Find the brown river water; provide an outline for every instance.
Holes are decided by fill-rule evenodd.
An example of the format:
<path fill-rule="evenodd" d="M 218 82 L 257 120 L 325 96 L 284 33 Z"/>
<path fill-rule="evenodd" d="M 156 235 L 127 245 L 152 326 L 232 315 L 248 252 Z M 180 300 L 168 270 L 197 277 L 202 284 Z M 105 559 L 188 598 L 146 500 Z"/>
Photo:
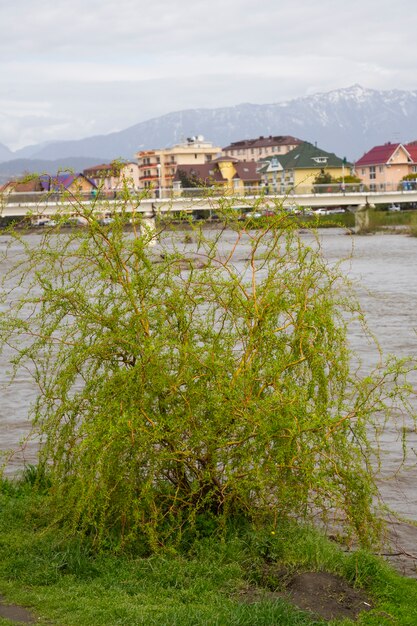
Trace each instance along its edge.
<path fill-rule="evenodd" d="M 343 262 L 343 270 L 356 284 L 356 290 L 370 328 L 377 338 L 385 354 L 392 354 L 398 357 L 417 356 L 417 239 L 401 234 L 380 234 L 365 236 L 348 236 L 340 228 L 321 231 L 320 237 L 323 253 L 330 263 L 346 258 L 350 259 Z M 409 519 L 411 523 L 390 521 L 389 528 L 391 543 L 386 552 L 389 559 L 405 574 L 417 577 L 417 458 L 417 433 L 413 425 L 409 423 L 408 436 L 409 460 L 399 473 L 394 472 L 400 464 L 402 453 L 401 440 L 395 428 L 388 425 L 382 439 L 382 471 L 379 485 L 385 503 L 403 517 Z M 0 356 L 0 452 L 12 449 L 17 450 L 7 465 L 6 473 L 12 475 L 22 468 L 23 464 L 36 462 L 36 441 L 20 445 L 30 428 L 28 412 L 36 393 L 29 376 L 21 371 L 11 386 L 7 385 L 9 379 L 8 350 Z M 349 332 L 350 343 L 361 359 L 365 370 L 372 367 L 377 361 L 377 352 L 375 346 L 365 340 L 360 328 L 354 327 Z M 224 244 L 226 248 L 234 235 L 226 231 Z M 246 256 L 244 242 L 238 254 L 243 260 Z M 417 392 L 417 375 L 413 374 L 412 382 Z M 0 237 L 0 250 L 5 247 L 6 240 Z M 39 235 L 33 234 L 27 236 L 36 240 Z M 307 233 L 301 236 L 308 239 L 312 236 Z M 414 407 L 417 414 L 417 399 Z"/>

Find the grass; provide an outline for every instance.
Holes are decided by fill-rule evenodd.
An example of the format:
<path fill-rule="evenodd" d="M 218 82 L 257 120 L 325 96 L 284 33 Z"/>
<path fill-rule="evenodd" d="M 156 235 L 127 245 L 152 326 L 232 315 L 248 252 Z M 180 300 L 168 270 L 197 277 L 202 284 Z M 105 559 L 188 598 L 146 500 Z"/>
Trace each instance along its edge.
<path fill-rule="evenodd" d="M 368 626 L 411 626 L 417 624 L 417 582 L 400 576 L 375 557 L 365 552 L 344 553 L 340 547 L 315 531 L 288 523 L 255 531 L 242 527 L 231 532 L 227 540 L 200 538 L 183 550 L 163 550 L 158 554 L 140 558 L 134 554 L 115 554 L 110 550 L 96 554 L 88 543 L 65 536 L 59 528 L 50 525 L 51 514 L 47 497 L 35 494 L 29 486 L 19 489 L 4 483 L 0 501 L 0 592 L 10 601 L 30 608 L 38 618 L 37 624 L 57 624 L 61 626 L 138 625 L 157 626 L 244 626 L 313 626 L 327 623 L 295 608 L 282 599 L 262 598 L 262 594 L 280 581 L 266 582 L 262 574 L 266 563 L 284 567 L 291 571 L 323 570 L 336 573 L 366 590 L 374 600 L 375 608 L 368 613 L 362 613 L 357 623 Z M 256 602 L 250 604 L 241 600 L 248 588 L 262 593 Z M 331 624 L 351 624 L 350 620 L 329 622 Z M 0 619 L 0 625 L 11 623 Z"/>
<path fill-rule="evenodd" d="M 360 231 L 364 234 L 386 230 L 393 229 L 399 226 L 407 228 L 408 232 L 413 236 L 417 236 L 417 211 L 413 210 L 403 210 L 398 212 L 394 212 L 379 210 L 371 210 L 368 212 L 369 218 L 369 225 Z M 351 212 L 331 215 L 313 215 L 309 216 L 297 215 L 291 216 L 300 227 L 315 228 L 328 228 L 339 227 L 349 229 L 355 228 L 355 214 Z M 254 228 L 265 227 L 268 223 L 268 218 L 259 218 L 250 221 L 249 225 Z"/>

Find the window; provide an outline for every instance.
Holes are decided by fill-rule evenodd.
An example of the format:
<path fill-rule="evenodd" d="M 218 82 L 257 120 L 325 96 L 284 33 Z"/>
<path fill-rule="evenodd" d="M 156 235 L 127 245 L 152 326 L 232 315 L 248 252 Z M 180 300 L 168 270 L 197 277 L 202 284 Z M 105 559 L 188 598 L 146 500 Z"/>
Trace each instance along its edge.
<path fill-rule="evenodd" d="M 372 181 L 373 180 L 376 178 L 376 170 L 375 166 L 370 166 L 369 171 L 369 177 Z"/>
<path fill-rule="evenodd" d="M 384 169 L 383 166 L 379 166 L 379 168 L 378 169 L 380 173 L 383 173 Z"/>

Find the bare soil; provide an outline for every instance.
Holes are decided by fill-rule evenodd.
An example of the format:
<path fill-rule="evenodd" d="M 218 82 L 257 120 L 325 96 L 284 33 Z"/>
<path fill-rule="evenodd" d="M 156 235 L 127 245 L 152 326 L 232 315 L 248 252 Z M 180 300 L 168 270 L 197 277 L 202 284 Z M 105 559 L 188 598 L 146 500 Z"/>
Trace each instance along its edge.
<path fill-rule="evenodd" d="M 300 609 L 307 611 L 326 620 L 348 618 L 355 621 L 362 611 L 369 611 L 372 607 L 372 601 L 362 590 L 356 589 L 339 576 L 326 572 L 307 572 L 291 575 L 286 571 L 272 565 L 265 567 L 260 583 L 266 587 L 249 587 L 241 591 L 239 598 L 241 602 L 254 603 L 264 600 L 285 599 Z"/>
<path fill-rule="evenodd" d="M 23 607 L 13 604 L 7 603 L 3 596 L 0 595 L 0 617 L 16 622 L 18 624 L 36 624 L 37 620 L 35 616 L 29 611 Z"/>

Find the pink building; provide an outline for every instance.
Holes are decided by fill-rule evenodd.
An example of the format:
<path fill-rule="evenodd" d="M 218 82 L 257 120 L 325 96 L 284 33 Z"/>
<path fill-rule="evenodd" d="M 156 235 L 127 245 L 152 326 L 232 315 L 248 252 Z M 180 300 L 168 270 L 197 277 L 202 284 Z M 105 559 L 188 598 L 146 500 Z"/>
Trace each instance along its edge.
<path fill-rule="evenodd" d="M 356 174 L 371 191 L 389 191 L 396 190 L 401 183 L 402 178 L 407 175 L 417 173 L 417 142 L 407 144 L 395 143 L 387 143 L 383 145 L 376 146 L 362 156 L 355 164 L 355 170 Z"/>

